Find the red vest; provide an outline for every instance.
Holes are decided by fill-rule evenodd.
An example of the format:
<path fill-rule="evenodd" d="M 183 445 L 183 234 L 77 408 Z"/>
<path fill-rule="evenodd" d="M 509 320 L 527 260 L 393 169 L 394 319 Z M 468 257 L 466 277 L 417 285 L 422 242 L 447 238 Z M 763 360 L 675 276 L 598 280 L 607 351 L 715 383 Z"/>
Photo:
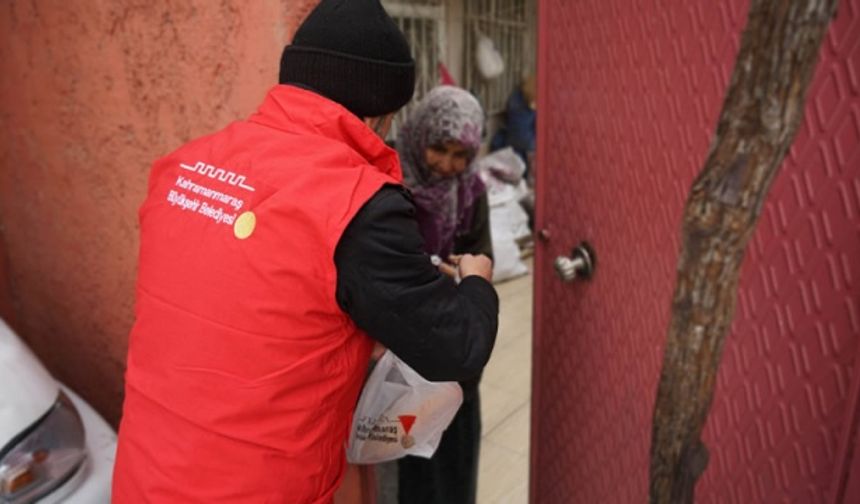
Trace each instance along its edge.
<path fill-rule="evenodd" d="M 401 182 L 398 156 L 349 111 L 315 94 L 290 86 L 276 86 L 250 120 L 233 123 L 220 132 L 195 140 L 155 163 L 151 173 L 147 198 L 140 211 L 141 241 L 137 291 L 136 320 L 130 336 L 125 400 L 113 486 L 113 502 L 137 504 L 146 502 L 328 503 L 340 482 L 345 464 L 344 447 L 353 411 L 367 367 L 372 342 L 336 304 L 335 247 L 352 217 L 383 184 Z"/>

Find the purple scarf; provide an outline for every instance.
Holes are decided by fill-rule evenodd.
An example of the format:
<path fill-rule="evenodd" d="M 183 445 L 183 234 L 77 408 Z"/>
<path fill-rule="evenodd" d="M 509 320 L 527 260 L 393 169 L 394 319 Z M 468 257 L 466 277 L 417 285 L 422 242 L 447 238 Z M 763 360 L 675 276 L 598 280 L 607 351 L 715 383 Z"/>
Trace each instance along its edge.
<path fill-rule="evenodd" d="M 466 91 L 452 86 L 439 86 L 430 91 L 412 112 L 398 133 L 397 146 L 401 160 L 405 184 L 412 192 L 417 209 L 417 218 L 420 230 L 425 242 L 425 251 L 446 259 L 453 251 L 455 239 L 458 235 L 468 232 L 472 224 L 475 201 L 487 191 L 474 167 L 473 161 L 480 147 L 484 118 L 483 110 L 476 98 Z M 467 170 L 455 177 L 441 177 L 430 170 L 425 161 L 425 151 L 430 146 L 442 144 L 449 141 L 457 141 L 470 151 Z"/>

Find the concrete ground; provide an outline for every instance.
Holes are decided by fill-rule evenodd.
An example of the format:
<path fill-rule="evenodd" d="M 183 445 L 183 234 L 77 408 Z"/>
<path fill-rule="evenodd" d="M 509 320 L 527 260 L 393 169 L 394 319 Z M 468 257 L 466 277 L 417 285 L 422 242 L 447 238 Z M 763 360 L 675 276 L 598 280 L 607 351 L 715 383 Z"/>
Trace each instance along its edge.
<path fill-rule="evenodd" d="M 532 274 L 496 285 L 500 298 L 500 328 L 494 353 L 483 375 L 481 389 L 483 430 L 478 483 L 478 504 L 524 504 L 528 502 L 529 434 L 531 383 L 532 329 Z"/>

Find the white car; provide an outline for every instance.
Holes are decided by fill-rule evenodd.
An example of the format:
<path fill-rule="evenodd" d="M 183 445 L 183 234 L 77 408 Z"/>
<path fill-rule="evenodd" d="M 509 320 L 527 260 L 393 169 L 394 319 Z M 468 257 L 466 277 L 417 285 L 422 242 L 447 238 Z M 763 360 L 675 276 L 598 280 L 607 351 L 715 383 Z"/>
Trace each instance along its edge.
<path fill-rule="evenodd" d="M 116 446 L 116 433 L 95 410 L 75 393 L 53 379 L 34 355 L 4 321 L 0 318 L 0 504 L 15 504 L 32 503 L 101 504 L 110 502 L 110 491 Z"/>

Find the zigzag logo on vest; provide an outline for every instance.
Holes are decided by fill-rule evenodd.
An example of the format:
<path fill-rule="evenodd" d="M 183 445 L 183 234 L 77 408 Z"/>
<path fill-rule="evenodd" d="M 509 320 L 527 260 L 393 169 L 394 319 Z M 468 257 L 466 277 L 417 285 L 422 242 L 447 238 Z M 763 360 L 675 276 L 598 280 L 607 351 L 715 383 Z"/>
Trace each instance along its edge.
<path fill-rule="evenodd" d="M 252 192 L 256 190 L 245 183 L 246 177 L 224 169 L 215 167 L 199 160 L 194 166 L 180 163 L 180 167 L 186 170 L 195 172 L 231 185 L 239 187 Z"/>

